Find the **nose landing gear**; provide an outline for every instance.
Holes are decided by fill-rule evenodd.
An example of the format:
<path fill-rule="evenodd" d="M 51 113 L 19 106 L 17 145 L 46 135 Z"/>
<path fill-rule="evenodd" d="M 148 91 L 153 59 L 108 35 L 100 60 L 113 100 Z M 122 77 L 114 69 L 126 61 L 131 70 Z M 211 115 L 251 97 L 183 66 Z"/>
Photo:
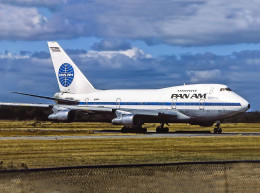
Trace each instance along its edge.
<path fill-rule="evenodd" d="M 222 132 L 222 128 L 220 126 L 220 122 L 217 122 L 216 127 L 215 129 L 214 127 L 214 133 L 217 134 L 221 134 Z"/>

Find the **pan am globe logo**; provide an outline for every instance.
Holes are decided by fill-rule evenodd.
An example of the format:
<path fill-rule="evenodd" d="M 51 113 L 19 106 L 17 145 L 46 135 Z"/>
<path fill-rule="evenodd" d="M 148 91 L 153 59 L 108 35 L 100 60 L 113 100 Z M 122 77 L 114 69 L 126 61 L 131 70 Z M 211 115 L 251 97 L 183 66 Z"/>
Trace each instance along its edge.
<path fill-rule="evenodd" d="M 68 63 L 64 63 L 60 66 L 59 70 L 58 75 L 60 83 L 63 87 L 68 87 L 72 82 L 74 78 L 74 70 L 72 66 Z"/>

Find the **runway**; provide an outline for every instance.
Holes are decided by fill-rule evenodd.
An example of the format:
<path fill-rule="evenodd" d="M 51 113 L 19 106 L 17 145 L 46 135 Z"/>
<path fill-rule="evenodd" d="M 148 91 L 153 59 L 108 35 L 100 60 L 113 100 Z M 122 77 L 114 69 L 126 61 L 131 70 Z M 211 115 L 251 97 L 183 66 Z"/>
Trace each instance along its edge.
<path fill-rule="evenodd" d="M 7 137 L 0 137 L 0 140 L 52 140 L 73 139 L 111 139 L 132 138 L 171 138 L 188 137 L 186 138 L 195 137 L 220 137 L 241 136 L 260 136 L 260 133 L 250 133 L 240 132 L 242 133 L 237 132 L 217 134 L 212 133 L 208 132 L 209 133 L 203 132 L 174 132 L 164 133 L 148 132 L 144 134 L 135 133 L 129 134 L 124 134 L 117 132 L 108 132 L 98 131 L 91 135 L 79 136 L 27 136 Z"/>

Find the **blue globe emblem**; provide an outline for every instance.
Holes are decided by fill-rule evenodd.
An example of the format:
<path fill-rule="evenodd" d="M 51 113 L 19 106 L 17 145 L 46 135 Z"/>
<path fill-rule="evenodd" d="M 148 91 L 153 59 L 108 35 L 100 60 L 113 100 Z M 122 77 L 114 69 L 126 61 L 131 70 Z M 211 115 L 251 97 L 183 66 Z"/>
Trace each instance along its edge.
<path fill-rule="evenodd" d="M 72 82 L 74 78 L 74 70 L 72 66 L 68 63 L 64 63 L 60 66 L 59 70 L 58 75 L 60 83 L 63 87 L 68 87 Z"/>

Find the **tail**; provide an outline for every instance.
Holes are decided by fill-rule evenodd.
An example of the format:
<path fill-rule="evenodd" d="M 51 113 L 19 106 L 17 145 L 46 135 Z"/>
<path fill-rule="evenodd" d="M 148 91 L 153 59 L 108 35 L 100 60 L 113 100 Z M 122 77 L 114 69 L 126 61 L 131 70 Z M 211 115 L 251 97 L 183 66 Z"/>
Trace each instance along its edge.
<path fill-rule="evenodd" d="M 90 93 L 95 91 L 95 89 L 79 69 L 64 51 L 59 45 L 57 42 L 48 42 L 48 45 L 52 60 L 55 71 L 56 76 L 59 86 L 61 92 L 65 92 L 77 94 L 83 94 Z"/>

